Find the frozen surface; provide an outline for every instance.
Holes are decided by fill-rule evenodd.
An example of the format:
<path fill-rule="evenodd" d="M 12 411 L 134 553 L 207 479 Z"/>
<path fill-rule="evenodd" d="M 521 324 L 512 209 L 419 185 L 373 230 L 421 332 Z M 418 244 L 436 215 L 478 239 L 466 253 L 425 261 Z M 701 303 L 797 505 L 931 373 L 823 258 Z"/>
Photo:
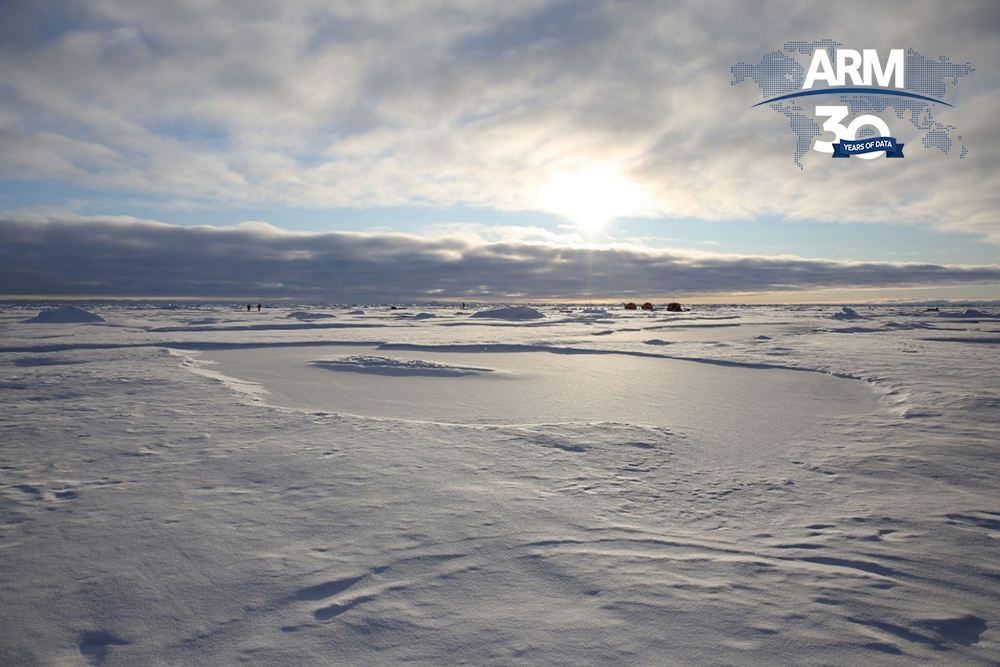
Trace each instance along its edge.
<path fill-rule="evenodd" d="M 832 315 L 833 319 L 843 319 L 841 320 L 857 319 L 862 318 L 854 309 L 844 306 L 841 311 Z"/>
<path fill-rule="evenodd" d="M 544 318 L 544 314 L 537 310 L 526 306 L 516 306 L 489 310 L 484 310 L 473 313 L 470 317 L 477 318 L 486 318 L 512 320 L 528 320 Z"/>
<path fill-rule="evenodd" d="M 104 322 L 105 320 L 100 316 L 73 305 L 68 305 L 60 307 L 44 310 L 34 317 L 24 320 L 25 323 L 83 323 Z"/>
<path fill-rule="evenodd" d="M 536 306 L 543 319 L 475 319 L 453 307 L 403 311 L 356 309 L 99 308 L 106 323 L 25 324 L 34 311 L 5 305 L 0 328 L 0 664 L 324 665 L 333 664 L 995 665 L 1000 655 L 999 313 L 858 307 L 850 322 L 833 318 L 840 308 L 697 308 L 685 314 Z"/>
<path fill-rule="evenodd" d="M 215 362 L 207 367 L 224 375 L 253 383 L 265 390 L 269 404 L 344 414 L 460 424 L 582 423 L 609 422 L 637 424 L 689 433 L 688 456 L 750 460 L 781 451 L 796 436 L 829 419 L 877 411 L 876 397 L 866 384 L 825 374 L 782 369 L 751 370 L 737 365 L 712 365 L 646 356 L 590 353 L 570 354 L 563 348 L 490 352 L 496 346 L 405 349 L 387 345 L 376 351 L 396 356 L 372 356 L 372 350 L 357 348 L 354 355 L 328 357 L 330 348 L 306 346 L 212 350 L 197 357 Z M 369 374 L 363 378 L 341 374 L 332 378 L 325 370 Z M 771 390 L 760 392 L 762 382 Z"/>

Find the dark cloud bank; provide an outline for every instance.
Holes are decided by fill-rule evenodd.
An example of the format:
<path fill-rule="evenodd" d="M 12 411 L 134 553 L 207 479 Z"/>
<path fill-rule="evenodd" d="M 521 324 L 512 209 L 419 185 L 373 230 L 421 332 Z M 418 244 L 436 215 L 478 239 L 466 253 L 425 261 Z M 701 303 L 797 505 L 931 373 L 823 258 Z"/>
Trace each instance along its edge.
<path fill-rule="evenodd" d="M 233 228 L 185 227 L 140 221 L 98 220 L 0 220 L 0 294 L 10 296 L 281 298 L 335 302 L 419 301 L 436 299 L 555 300 L 614 299 L 639 294 L 648 298 L 754 292 L 775 292 L 834 288 L 937 287 L 946 285 L 1000 282 L 1000 266 L 957 267 L 928 264 L 856 263 L 786 257 L 715 255 L 678 250 L 650 250 L 631 247 L 574 247 L 517 242 L 481 243 L 459 238 L 423 239 L 407 235 L 343 233 L 306 234 L 285 232 L 259 222 Z"/>

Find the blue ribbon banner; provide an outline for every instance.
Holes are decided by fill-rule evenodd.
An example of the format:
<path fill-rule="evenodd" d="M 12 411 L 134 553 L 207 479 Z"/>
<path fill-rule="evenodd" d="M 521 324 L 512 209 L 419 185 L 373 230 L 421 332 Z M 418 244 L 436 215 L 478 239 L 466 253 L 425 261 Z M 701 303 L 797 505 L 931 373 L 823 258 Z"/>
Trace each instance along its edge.
<path fill-rule="evenodd" d="M 832 144 L 834 151 L 832 158 L 848 158 L 852 155 L 857 155 L 881 151 L 886 151 L 886 158 L 904 158 L 903 152 L 904 144 L 891 137 L 877 137 L 868 139 L 855 141 L 843 141 Z"/>

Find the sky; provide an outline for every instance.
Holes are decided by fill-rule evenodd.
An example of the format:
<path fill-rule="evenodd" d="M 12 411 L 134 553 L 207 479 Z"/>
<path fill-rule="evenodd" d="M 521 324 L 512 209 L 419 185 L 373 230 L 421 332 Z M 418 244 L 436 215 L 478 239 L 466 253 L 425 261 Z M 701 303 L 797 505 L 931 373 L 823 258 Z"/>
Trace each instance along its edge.
<path fill-rule="evenodd" d="M 1000 299 L 1000 76 L 1000 6 L 995 2 L 628 2 L 513 0 L 509 2 L 247 0 L 243 2 L 108 0 L 11 0 L 0 25 L 0 297 L 278 299 L 324 302 L 685 300 L 695 302 L 815 302 L 943 299 L 981 301 Z M 823 40 L 854 50 L 913 49 L 922 59 L 968 69 L 944 78 L 938 102 L 918 114 L 895 106 L 878 114 L 905 149 L 905 159 L 837 160 L 809 148 L 814 139 L 835 140 L 831 133 L 808 135 L 799 155 L 795 126 L 819 104 L 837 104 L 840 96 L 807 97 L 772 108 L 760 82 L 734 74 L 765 66 L 767 56 L 809 67 L 814 48 L 788 48 Z"/>

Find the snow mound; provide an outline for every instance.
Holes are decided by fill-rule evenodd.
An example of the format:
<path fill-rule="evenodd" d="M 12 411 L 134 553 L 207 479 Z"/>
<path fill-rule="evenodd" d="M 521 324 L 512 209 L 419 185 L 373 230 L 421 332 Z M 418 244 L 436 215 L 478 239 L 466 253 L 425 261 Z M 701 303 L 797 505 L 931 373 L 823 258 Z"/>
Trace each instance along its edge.
<path fill-rule="evenodd" d="M 415 315 L 412 319 L 417 320 L 421 320 L 433 318 L 438 317 L 434 314 L 422 312 Z"/>
<path fill-rule="evenodd" d="M 366 314 L 364 310 L 363 310 L 357 309 L 359 310 L 353 310 L 347 313 L 349 315 L 364 315 Z"/>
<path fill-rule="evenodd" d="M 331 370 L 382 375 L 403 376 L 412 376 L 416 375 L 441 377 L 473 375 L 492 372 L 492 369 L 451 365 L 421 360 L 404 359 L 376 356 L 358 355 L 314 360 L 309 364 Z"/>
<path fill-rule="evenodd" d="M 43 311 L 35 317 L 22 321 L 26 323 L 86 323 L 105 322 L 105 319 L 100 316 L 75 306 L 69 305 Z"/>
<path fill-rule="evenodd" d="M 833 320 L 834 319 L 842 320 L 859 319 L 863 317 L 851 308 L 844 306 L 841 311 L 832 315 Z"/>
<path fill-rule="evenodd" d="M 486 311 L 480 311 L 475 313 L 470 317 L 477 318 L 489 318 L 509 320 L 523 320 L 538 319 L 546 317 L 542 313 L 532 308 L 524 306 L 503 308 Z"/>
<path fill-rule="evenodd" d="M 958 317 L 969 318 L 975 318 L 986 317 L 986 315 L 980 311 L 975 309 L 964 309 L 961 313 L 957 315 Z"/>
<path fill-rule="evenodd" d="M 297 311 L 289 314 L 286 318 L 302 320 L 308 320 L 328 318 L 333 318 L 335 315 L 323 313 L 313 313 L 302 311 Z"/>
<path fill-rule="evenodd" d="M 596 316 L 601 317 L 612 317 L 608 311 L 601 309 L 589 308 L 583 310 L 582 313 L 586 315 Z"/>

